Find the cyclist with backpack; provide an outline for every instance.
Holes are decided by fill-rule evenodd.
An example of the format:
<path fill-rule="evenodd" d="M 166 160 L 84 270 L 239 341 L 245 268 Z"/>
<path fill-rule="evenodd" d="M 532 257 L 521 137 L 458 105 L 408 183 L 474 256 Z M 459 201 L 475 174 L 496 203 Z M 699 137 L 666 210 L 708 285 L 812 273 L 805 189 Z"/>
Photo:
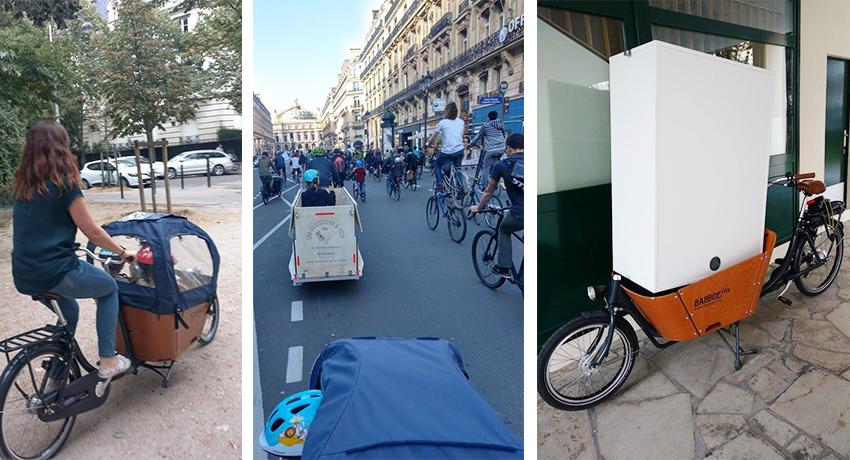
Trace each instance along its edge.
<path fill-rule="evenodd" d="M 483 140 L 483 163 L 481 171 L 480 184 L 483 189 L 487 183 L 493 165 L 498 161 L 505 152 L 505 131 L 503 122 L 497 119 L 498 114 L 495 110 L 488 113 L 488 122 L 483 125 L 469 143 L 470 148 Z"/>
<path fill-rule="evenodd" d="M 506 278 L 511 278 L 512 257 L 511 234 L 524 229 L 524 222 L 523 218 L 524 210 L 524 138 L 522 134 L 516 133 L 509 135 L 506 141 L 507 158 L 494 165 L 491 172 L 487 188 L 478 205 L 469 207 L 469 213 L 475 213 L 485 209 L 500 180 L 504 180 L 505 186 L 511 205 L 501 224 L 498 229 L 498 245 L 497 262 L 492 272 Z"/>
<path fill-rule="evenodd" d="M 344 183 L 346 168 L 346 158 L 344 153 L 337 149 L 336 149 L 334 153 L 333 164 L 334 170 L 338 177 L 338 181 L 335 181 L 338 187 L 344 187 Z"/>
<path fill-rule="evenodd" d="M 317 170 L 319 181 L 318 185 L 323 188 L 330 189 L 341 183 L 337 170 L 334 164 L 326 155 L 324 148 L 318 146 L 313 152 L 314 157 L 308 164 L 307 169 Z"/>

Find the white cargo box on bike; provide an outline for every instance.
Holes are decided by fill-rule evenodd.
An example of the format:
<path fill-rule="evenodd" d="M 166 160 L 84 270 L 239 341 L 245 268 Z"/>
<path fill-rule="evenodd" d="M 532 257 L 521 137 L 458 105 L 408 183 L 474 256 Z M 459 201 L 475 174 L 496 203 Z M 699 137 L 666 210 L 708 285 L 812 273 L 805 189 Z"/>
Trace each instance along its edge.
<path fill-rule="evenodd" d="M 302 207 L 302 190 L 297 194 L 291 208 L 289 232 L 293 239 L 293 249 L 289 264 L 290 276 L 295 286 L 309 282 L 359 279 L 362 275 L 363 263 L 355 230 L 355 226 L 362 229 L 357 203 L 345 188 L 338 188 L 333 191 L 336 197 L 336 206 Z"/>
<path fill-rule="evenodd" d="M 761 253 L 763 249 L 769 154 L 784 151 L 784 133 L 773 140 L 774 148 L 771 153 L 771 124 L 783 124 L 784 109 L 776 114 L 772 109 L 774 74 L 770 71 L 654 40 L 610 59 L 611 154 L 613 270 L 653 293 L 691 284 Z"/>

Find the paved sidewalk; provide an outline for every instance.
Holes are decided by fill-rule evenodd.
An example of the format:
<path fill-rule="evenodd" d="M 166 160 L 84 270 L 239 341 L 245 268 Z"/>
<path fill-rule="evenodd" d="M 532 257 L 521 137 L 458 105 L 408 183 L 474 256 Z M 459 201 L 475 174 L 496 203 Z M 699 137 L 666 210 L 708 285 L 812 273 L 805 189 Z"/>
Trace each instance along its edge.
<path fill-rule="evenodd" d="M 790 307 L 775 300 L 776 293 L 761 300 L 755 315 L 741 323 L 742 346 L 746 349 L 757 347 L 758 354 L 743 357 L 743 370 L 734 371 L 734 358 L 716 334 L 660 350 L 644 339 L 633 370 L 626 384 L 609 400 L 587 411 L 569 412 L 556 410 L 538 400 L 538 457 L 542 459 L 703 459 L 850 459 L 850 257 L 845 257 L 838 278 L 830 289 L 818 297 L 805 297 L 792 285 L 786 296 L 794 302 Z"/>

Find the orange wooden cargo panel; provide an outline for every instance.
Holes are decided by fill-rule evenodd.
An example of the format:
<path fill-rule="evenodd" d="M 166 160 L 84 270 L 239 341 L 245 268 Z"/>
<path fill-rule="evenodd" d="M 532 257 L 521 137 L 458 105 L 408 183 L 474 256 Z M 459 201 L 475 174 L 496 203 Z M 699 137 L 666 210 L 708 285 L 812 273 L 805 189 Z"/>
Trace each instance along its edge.
<path fill-rule="evenodd" d="M 138 359 L 149 362 L 165 362 L 174 360 L 200 338 L 204 326 L 210 303 L 206 302 L 180 313 L 182 318 L 188 326 L 188 329 L 176 323 L 174 314 L 160 315 L 141 309 L 122 305 L 121 310 L 133 350 L 133 355 Z M 127 355 L 123 337 L 119 327 L 116 336 L 116 351 L 122 354 Z"/>
<path fill-rule="evenodd" d="M 683 341 L 702 336 L 751 316 L 755 312 L 776 239 L 776 234 L 765 228 L 763 253 L 753 257 L 690 285 L 680 288 L 676 292 L 659 297 L 643 296 L 627 289 L 623 288 L 641 312 L 663 337 L 669 340 Z"/>

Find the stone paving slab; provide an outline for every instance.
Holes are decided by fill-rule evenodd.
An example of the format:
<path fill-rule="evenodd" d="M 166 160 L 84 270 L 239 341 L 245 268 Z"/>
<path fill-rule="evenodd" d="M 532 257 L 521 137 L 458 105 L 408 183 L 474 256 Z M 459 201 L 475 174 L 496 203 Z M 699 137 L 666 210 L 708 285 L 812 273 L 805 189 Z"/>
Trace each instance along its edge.
<path fill-rule="evenodd" d="M 578 412 L 557 411 L 544 403 L 538 405 L 538 459 L 562 459 L 587 458 L 612 460 L 653 459 L 751 459 L 850 460 L 850 259 L 844 258 L 836 283 L 820 296 L 806 297 L 793 287 L 785 294 L 794 304 L 788 307 L 771 296 L 761 299 L 755 314 L 741 323 L 741 344 L 745 349 L 758 348 L 758 354 L 743 357 L 743 369 L 734 371 L 734 358 L 716 334 L 658 350 L 640 334 L 641 348 L 633 373 L 620 391 L 594 408 Z"/>

